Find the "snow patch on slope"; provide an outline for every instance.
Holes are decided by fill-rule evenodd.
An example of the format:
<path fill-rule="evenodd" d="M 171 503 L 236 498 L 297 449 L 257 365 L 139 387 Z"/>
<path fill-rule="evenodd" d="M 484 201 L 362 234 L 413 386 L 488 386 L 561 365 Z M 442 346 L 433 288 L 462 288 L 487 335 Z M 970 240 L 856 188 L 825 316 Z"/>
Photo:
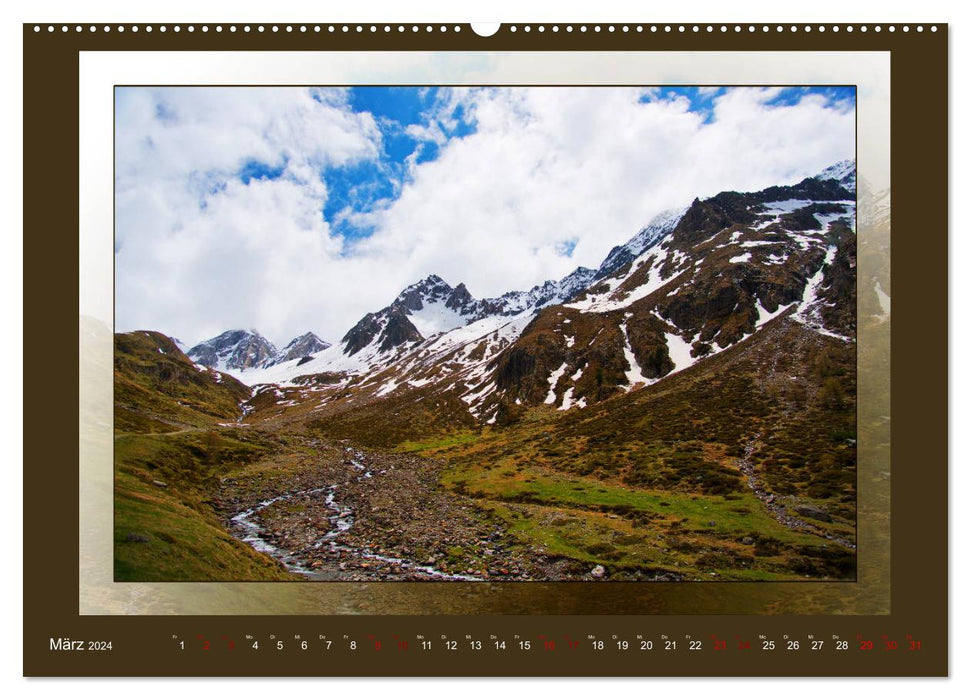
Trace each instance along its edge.
<path fill-rule="evenodd" d="M 444 301 L 425 302 L 421 310 L 408 310 L 409 319 L 422 336 L 426 338 L 466 325 L 468 318 L 459 311 L 448 308 Z"/>
<path fill-rule="evenodd" d="M 695 339 L 685 342 L 680 335 L 672 333 L 665 333 L 666 342 L 669 356 L 675 366 L 669 375 L 683 370 L 693 365 L 698 359 L 691 356 L 691 347 Z"/>
<path fill-rule="evenodd" d="M 792 318 L 815 331 L 821 334 L 847 342 L 852 342 L 851 338 L 832 332 L 825 327 L 819 315 L 819 305 L 818 294 L 822 288 L 825 270 L 834 261 L 837 250 L 835 246 L 828 246 L 824 262 L 816 272 L 808 281 L 804 290 L 803 296 Z"/>
<path fill-rule="evenodd" d="M 643 375 L 642 369 L 637 361 L 628 337 L 626 321 L 619 326 L 624 342 L 623 353 L 628 366 L 626 371 L 627 385 L 624 389 L 629 392 L 634 388 L 636 384 L 642 384 L 647 385 L 653 383 L 657 379 L 651 379 Z"/>
<path fill-rule="evenodd" d="M 550 388 L 549 392 L 544 402 L 547 404 L 554 404 L 556 400 L 555 388 L 560 379 L 567 369 L 567 364 L 564 362 L 559 368 L 551 372 L 548 380 Z"/>
<path fill-rule="evenodd" d="M 628 307 L 635 302 L 648 296 L 665 285 L 681 272 L 677 269 L 668 277 L 662 277 L 661 270 L 667 260 L 668 250 L 660 250 L 656 252 L 649 251 L 635 261 L 627 278 L 618 279 L 607 291 L 599 294 L 590 294 L 584 299 L 564 306 L 586 313 L 603 313 Z M 641 285 L 621 297 L 616 289 L 642 265 L 648 264 L 650 260 L 650 266 L 647 280 Z"/>
<path fill-rule="evenodd" d="M 761 301 L 757 300 L 756 303 L 756 309 L 758 316 L 756 323 L 756 329 L 761 327 L 781 314 L 791 307 L 793 304 L 785 305 L 779 305 L 775 312 L 769 312 L 762 306 Z"/>

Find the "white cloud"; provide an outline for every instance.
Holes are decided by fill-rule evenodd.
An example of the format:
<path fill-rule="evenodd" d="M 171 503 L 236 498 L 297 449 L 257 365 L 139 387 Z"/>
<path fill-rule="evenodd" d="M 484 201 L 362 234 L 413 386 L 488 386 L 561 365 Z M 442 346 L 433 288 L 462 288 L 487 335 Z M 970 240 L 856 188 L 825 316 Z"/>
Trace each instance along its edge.
<path fill-rule="evenodd" d="M 751 190 L 804 177 L 839 159 L 854 155 L 854 115 L 827 108 L 812 96 L 791 107 L 765 106 L 778 90 L 734 90 L 717 99 L 713 121 L 705 125 L 703 115 L 690 112 L 687 98 L 639 103 L 640 91 L 629 89 L 455 90 L 477 121 L 477 133 L 446 145 L 437 161 L 421 164 L 392 206 L 370 216 L 378 232 L 362 243 L 358 252 L 372 259 L 405 260 L 415 276 L 434 269 L 454 283 L 463 279 L 476 295 L 491 295 L 568 273 L 578 264 L 596 267 L 612 246 L 625 241 L 658 211 L 727 189 Z M 578 243 L 568 259 L 557 254 L 564 242 L 575 239 Z"/>
<path fill-rule="evenodd" d="M 162 330 L 192 342 L 230 327 L 257 326 L 282 337 L 288 333 L 292 317 L 303 323 L 314 298 L 327 293 L 327 268 L 339 256 L 342 246 L 320 214 L 328 193 L 319 173 L 325 167 L 375 157 L 380 151 L 381 134 L 370 114 L 353 114 L 340 91 L 292 89 L 181 89 L 119 90 L 116 119 L 116 323 L 119 329 L 149 328 Z M 284 171 L 278 179 L 253 179 L 244 184 L 236 175 L 250 160 Z"/>
<path fill-rule="evenodd" d="M 822 98 L 810 95 L 791 106 L 768 106 L 774 90 L 735 89 L 715 98 L 712 119 L 690 112 L 687 99 L 664 99 L 664 91 L 614 88 L 455 89 L 439 103 L 437 116 L 449 130 L 456 105 L 477 121 L 475 133 L 449 141 L 434 122 L 412 130 L 434 136 L 441 148 L 438 159 L 410 166 L 409 179 L 396 199 L 377 211 L 350 215 L 356 222 L 375 226 L 375 234 L 347 249 L 320 215 L 328 192 L 318 173 L 326 166 L 373 158 L 380 150 L 381 135 L 371 115 L 353 114 L 340 92 L 311 93 L 293 89 L 197 89 L 130 91 L 119 101 L 117 151 L 117 323 L 120 331 L 142 326 L 164 331 L 192 342 L 232 327 L 256 327 L 280 344 L 310 328 L 333 343 L 363 314 L 386 305 L 403 286 L 435 272 L 454 285 L 463 280 L 475 296 L 493 295 L 565 275 L 578 265 L 597 266 L 612 246 L 624 242 L 658 211 L 727 189 L 750 190 L 802 178 L 854 153 L 854 112 L 827 107 Z M 234 174 L 249 159 L 286 169 L 280 179 L 242 183 Z"/>

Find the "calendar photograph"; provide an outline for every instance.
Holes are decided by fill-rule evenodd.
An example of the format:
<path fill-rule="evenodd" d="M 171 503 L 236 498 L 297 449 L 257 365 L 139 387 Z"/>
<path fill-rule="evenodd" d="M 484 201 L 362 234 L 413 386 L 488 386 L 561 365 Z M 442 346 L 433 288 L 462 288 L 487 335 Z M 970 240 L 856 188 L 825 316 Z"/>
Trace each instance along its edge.
<path fill-rule="evenodd" d="M 23 188 L 23 672 L 25 676 L 441 678 L 806 678 L 946 676 L 949 657 L 949 349 L 948 26 L 943 23 L 347 23 L 331 22 L 24 23 Z M 61 572 L 51 572 L 52 543 L 65 543 Z M 62 335 L 77 322 L 78 350 Z"/>
<path fill-rule="evenodd" d="M 880 198 L 856 177 L 856 92 L 853 86 L 754 86 L 532 87 L 116 87 L 114 98 L 114 581 L 763 582 L 856 580 L 857 510 L 857 323 L 877 328 L 889 319 L 889 279 L 876 276 L 857 287 L 857 197 Z"/>

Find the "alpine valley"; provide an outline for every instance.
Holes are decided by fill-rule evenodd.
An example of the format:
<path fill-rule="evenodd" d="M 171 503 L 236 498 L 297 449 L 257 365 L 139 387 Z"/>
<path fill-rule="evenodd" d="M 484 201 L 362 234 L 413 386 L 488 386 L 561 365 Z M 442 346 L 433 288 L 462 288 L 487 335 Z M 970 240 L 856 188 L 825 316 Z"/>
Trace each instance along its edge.
<path fill-rule="evenodd" d="M 724 192 L 659 216 L 608 255 L 598 269 L 578 268 L 563 279 L 485 299 L 434 274 L 406 288 L 386 307 L 367 314 L 332 345 L 308 331 L 280 350 L 254 330 L 232 330 L 189 348 L 157 331 L 115 334 L 115 580 L 659 580 L 853 580 L 856 574 L 856 411 L 857 261 L 855 164 L 846 160 L 811 178 L 750 193 Z"/>

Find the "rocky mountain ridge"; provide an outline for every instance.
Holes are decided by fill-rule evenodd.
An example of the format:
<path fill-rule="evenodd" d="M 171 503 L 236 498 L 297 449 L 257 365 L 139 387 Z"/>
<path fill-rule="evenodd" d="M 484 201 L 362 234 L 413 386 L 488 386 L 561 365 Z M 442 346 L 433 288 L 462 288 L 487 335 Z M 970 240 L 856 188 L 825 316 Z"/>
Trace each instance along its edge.
<path fill-rule="evenodd" d="M 184 349 L 178 341 L 173 341 L 195 362 L 218 371 L 231 373 L 257 369 L 264 369 L 287 362 L 304 360 L 332 346 L 310 332 L 292 339 L 281 351 L 255 329 L 249 330 L 234 329 L 223 333 L 215 337 L 202 342 L 188 349 Z"/>
<path fill-rule="evenodd" d="M 302 360 L 313 357 L 316 354 L 332 346 L 331 344 L 322 340 L 312 332 L 308 332 L 291 340 L 273 359 L 271 363 L 264 366 L 271 366 L 293 360 Z"/>
<path fill-rule="evenodd" d="M 491 317 L 508 317 L 565 301 L 583 290 L 595 279 L 597 271 L 581 267 L 560 280 L 549 280 L 524 292 L 509 292 L 494 298 L 475 299 L 462 282 L 453 288 L 439 276 L 434 274 L 404 289 L 388 307 L 363 317 L 342 339 L 345 355 L 352 356 L 370 347 L 379 353 L 386 353 L 405 344 L 425 341 L 436 335 Z"/>
<path fill-rule="evenodd" d="M 598 269 L 579 268 L 563 279 L 489 299 L 475 299 L 463 283 L 453 287 L 435 274 L 407 287 L 386 308 L 366 315 L 334 346 L 284 359 L 274 351 L 261 358 L 259 339 L 248 337 L 214 355 L 229 368 L 232 363 L 245 373 L 238 375 L 245 383 L 304 384 L 318 381 L 378 398 L 417 388 L 456 393 L 480 421 L 492 422 L 525 406 L 548 404 L 562 410 L 585 406 L 649 385 L 748 339 L 778 317 L 847 343 L 855 339 L 856 183 L 854 162 L 844 161 L 799 182 L 748 193 L 726 192 L 694 201 L 684 209 L 662 213 L 625 243 L 612 249 Z"/>

